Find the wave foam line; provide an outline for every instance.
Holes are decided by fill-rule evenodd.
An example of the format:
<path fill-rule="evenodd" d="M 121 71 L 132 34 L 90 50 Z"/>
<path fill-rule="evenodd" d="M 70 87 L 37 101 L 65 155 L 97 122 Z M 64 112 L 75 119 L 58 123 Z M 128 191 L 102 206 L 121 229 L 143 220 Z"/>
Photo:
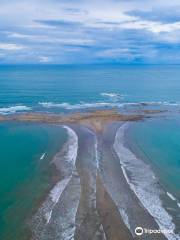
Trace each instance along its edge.
<path fill-rule="evenodd" d="M 176 201 L 176 199 L 171 193 L 167 192 L 167 195 L 171 200 Z"/>
<path fill-rule="evenodd" d="M 72 169 L 71 175 L 66 176 L 64 179 L 56 183 L 56 184 L 50 192 L 49 196 L 47 198 L 38 211 L 33 220 L 34 220 L 33 228 L 36 228 L 37 231 L 43 229 L 46 225 L 50 223 L 54 207 L 56 206 L 68 184 L 72 178 L 73 172 L 76 171 L 75 168 L 75 162 L 77 157 L 78 147 L 78 138 L 76 134 L 72 129 L 67 126 L 63 126 L 67 131 L 68 135 L 68 139 L 67 143 L 65 143 L 67 147 L 66 156 L 64 156 L 64 161 L 67 162 L 72 165 L 71 169 Z M 44 225 L 44 221 L 45 219 L 46 223 Z M 35 232 L 35 234 L 38 234 L 36 231 Z"/>
<path fill-rule="evenodd" d="M 73 169 L 74 169 L 77 156 L 78 146 L 78 138 L 76 134 L 72 129 L 67 126 L 63 126 L 63 128 L 67 130 L 68 136 L 68 141 L 66 144 L 67 148 L 68 148 L 65 156 L 64 157 L 65 161 L 66 161 L 71 164 L 72 168 Z M 72 177 L 72 173 L 71 176 L 64 179 L 58 182 L 55 186 L 51 191 L 50 196 L 54 204 L 53 203 L 53 208 L 59 200 L 62 194 Z M 51 217 L 48 219 L 50 222 Z M 47 213 L 49 217 L 49 215 L 51 216 L 51 215 Z M 50 212 L 52 211 L 51 209 Z"/>
<path fill-rule="evenodd" d="M 0 114 L 6 115 L 7 114 L 12 114 L 17 112 L 28 111 L 33 110 L 31 109 L 33 108 L 29 107 L 23 105 L 20 105 L 16 106 L 6 107 L 0 108 Z"/>
<path fill-rule="evenodd" d="M 113 101 L 109 102 L 90 102 L 92 103 L 81 102 L 77 104 L 71 104 L 66 102 L 62 103 L 46 102 L 39 102 L 38 104 L 45 108 L 60 108 L 68 110 L 84 109 L 93 108 L 113 107 L 117 107 L 121 108 L 130 106 L 134 106 L 138 107 L 143 106 L 167 106 L 171 107 L 176 106 L 180 106 L 180 103 L 173 103 L 165 101 L 166 102 L 124 102 Z"/>
<path fill-rule="evenodd" d="M 120 93 L 110 92 L 106 92 L 99 94 L 103 97 L 106 97 L 115 102 L 121 100 L 122 100 L 124 95 L 118 94 Z"/>
<path fill-rule="evenodd" d="M 71 177 L 67 178 L 66 178 L 58 182 L 51 191 L 50 194 L 51 201 L 53 202 L 51 209 L 45 213 L 46 224 L 48 224 L 50 222 L 52 214 L 53 209 L 59 200 L 66 187 L 71 179 Z"/>
<path fill-rule="evenodd" d="M 124 105 L 119 103 L 102 102 L 86 103 L 82 103 L 82 102 L 78 104 L 62 103 L 46 102 L 41 102 L 38 104 L 45 108 L 60 108 L 70 110 L 82 109 L 91 108 L 96 108 L 100 107 L 98 108 L 105 107 L 121 107 Z"/>
<path fill-rule="evenodd" d="M 178 207 L 180 208 L 180 204 L 176 198 L 177 197 L 174 197 L 171 193 L 167 192 L 167 196 L 173 201 L 175 201 Z"/>
<path fill-rule="evenodd" d="M 180 236 L 174 233 L 175 227 L 174 223 L 172 221 L 172 217 L 168 213 L 163 207 L 160 199 L 160 195 L 162 192 L 158 185 L 157 181 L 149 165 L 144 162 L 140 159 L 135 156 L 129 149 L 124 146 L 124 136 L 125 132 L 128 127 L 128 124 L 123 124 L 118 130 L 115 137 L 114 149 L 120 159 L 120 163 L 125 177 L 127 182 L 140 201 L 150 214 L 155 220 L 159 226 L 161 230 L 168 229 L 173 230 L 173 233 L 164 233 L 167 238 L 171 240 L 179 240 Z M 127 173 L 127 169 L 131 173 L 132 182 Z"/>
<path fill-rule="evenodd" d="M 95 140 L 95 153 L 96 167 L 97 171 L 98 171 L 100 167 L 99 164 L 99 157 L 98 146 L 98 142 L 96 137 Z"/>
<path fill-rule="evenodd" d="M 77 157 L 78 147 L 78 137 L 76 133 L 69 127 L 64 125 L 63 128 L 66 129 L 69 137 L 68 138 L 68 142 L 67 147 L 68 145 L 68 150 L 66 154 L 67 155 L 63 157 L 65 158 L 67 162 L 70 162 L 73 166 L 73 167 L 75 166 L 75 162 Z"/>
<path fill-rule="evenodd" d="M 45 158 L 46 154 L 46 152 L 45 152 L 41 155 L 40 160 L 43 160 Z"/>

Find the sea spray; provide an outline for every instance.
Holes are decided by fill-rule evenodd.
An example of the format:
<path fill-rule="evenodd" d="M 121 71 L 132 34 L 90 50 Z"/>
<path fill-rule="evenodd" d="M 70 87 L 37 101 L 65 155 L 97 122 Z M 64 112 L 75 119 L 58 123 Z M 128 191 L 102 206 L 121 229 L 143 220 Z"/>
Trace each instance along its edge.
<path fill-rule="evenodd" d="M 163 191 L 158 184 L 157 180 L 150 166 L 140 159 L 135 156 L 129 149 L 125 147 L 124 138 L 125 132 L 129 125 L 129 122 L 121 126 L 118 130 L 115 137 L 114 148 L 120 160 L 121 167 L 127 182 L 136 195 L 148 212 L 152 215 L 159 226 L 161 230 L 167 229 L 169 230 L 173 230 L 173 232 L 166 232 L 164 233 L 167 238 L 171 240 L 179 240 L 180 236 L 174 233 L 175 227 L 174 223 L 172 221 L 172 217 L 168 213 L 163 207 L 160 197 Z M 130 173 L 131 177 L 129 177 L 128 172 Z"/>

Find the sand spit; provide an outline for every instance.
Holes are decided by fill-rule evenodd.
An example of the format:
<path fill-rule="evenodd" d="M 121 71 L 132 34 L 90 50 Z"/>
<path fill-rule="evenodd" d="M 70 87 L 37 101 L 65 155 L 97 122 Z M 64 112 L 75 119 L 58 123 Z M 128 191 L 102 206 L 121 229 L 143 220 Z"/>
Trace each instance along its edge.
<path fill-rule="evenodd" d="M 32 231 L 33 239 L 40 240 L 71 240 L 130 240 L 134 239 L 151 240 L 156 240 L 157 238 L 153 236 L 144 235 L 139 238 L 135 235 L 134 231 L 137 226 L 141 226 L 146 228 L 151 227 L 158 230 L 158 226 L 152 216 L 148 213 L 134 193 L 130 188 L 122 171 L 119 159 L 113 147 L 116 133 L 120 125 L 128 121 L 139 121 L 150 117 L 157 116 L 161 111 L 148 110 L 136 113 L 121 113 L 115 110 L 99 110 L 97 111 L 67 114 L 33 113 L 8 115 L 4 116 L 0 115 L 0 121 L 12 121 L 42 123 L 56 124 L 63 125 L 68 132 L 70 137 L 64 149 L 58 154 L 52 162 L 56 165 L 57 169 L 63 178 L 57 192 L 52 190 L 46 202 L 42 205 L 35 216 L 32 226 Z M 157 240 L 163 240 L 168 239 L 163 235 L 159 235 Z M 71 156 L 73 161 L 69 161 L 67 156 Z M 69 155 L 66 154 L 66 149 L 68 149 Z"/>
<path fill-rule="evenodd" d="M 144 109 L 146 110 L 141 110 L 142 113 L 147 114 L 155 114 L 164 113 L 168 111 L 166 110 L 161 110 L 153 109 L 155 110 L 151 109 L 153 110 Z"/>
<path fill-rule="evenodd" d="M 101 110 L 89 112 L 80 113 L 64 114 L 38 113 L 36 113 L 30 112 L 32 113 L 17 114 L 9 115 L 3 116 L 5 115 L 0 115 L 0 121 L 19 121 L 47 123 L 64 124 L 72 124 L 77 123 L 88 126 L 89 127 L 97 132 L 102 132 L 102 129 L 103 131 L 105 125 L 111 122 L 120 121 L 136 121 L 141 120 L 144 118 L 151 117 L 150 114 L 157 114 L 162 112 L 159 110 L 146 110 L 138 111 L 138 115 L 137 113 L 130 113 L 124 114 L 126 113 L 120 113 L 114 109 L 112 110 Z"/>
<path fill-rule="evenodd" d="M 105 233 L 107 239 L 114 240 L 132 240 L 133 238 L 130 232 L 125 225 L 123 221 L 119 211 L 118 208 L 103 184 L 102 183 L 99 176 L 97 176 L 97 207 L 102 223 Z"/>

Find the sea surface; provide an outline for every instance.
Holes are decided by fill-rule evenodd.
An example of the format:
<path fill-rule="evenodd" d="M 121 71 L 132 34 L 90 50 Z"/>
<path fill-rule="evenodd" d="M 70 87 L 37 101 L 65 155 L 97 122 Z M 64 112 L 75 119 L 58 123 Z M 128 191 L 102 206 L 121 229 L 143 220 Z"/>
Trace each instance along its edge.
<path fill-rule="evenodd" d="M 0 66 L 0 114 L 7 114 L 36 111 L 41 112 L 58 112 L 85 111 L 90 108 L 96 109 L 118 107 L 122 111 L 133 108 L 137 109 L 148 108 L 168 109 L 169 113 L 164 116 L 130 125 L 128 133 L 132 150 L 151 168 L 160 187 L 167 194 L 160 196 L 162 205 L 176 226 L 176 231 L 180 231 L 180 115 L 180 67 L 171 65 L 134 66 L 110 65 L 88 65 L 66 66 L 51 65 L 13 66 Z M 56 126 L 30 124 L 9 122 L 0 124 L 0 229 L 0 239 L 12 239 L 9 234 L 28 218 L 27 214 L 32 214 L 33 210 L 49 187 L 50 174 L 48 174 L 49 163 L 52 158 L 63 145 L 67 138 L 67 130 Z M 16 235 L 21 234 L 25 230 L 19 229 Z M 134 178 L 136 172 L 134 169 Z"/>
<path fill-rule="evenodd" d="M 153 186 L 159 184 L 160 194 L 154 193 L 154 195 L 158 195 L 160 198 L 162 207 L 167 211 L 172 218 L 171 223 L 175 223 L 177 232 L 180 233 L 180 140 L 179 142 L 180 137 L 179 126 L 180 120 L 179 116 L 168 119 L 155 119 L 143 122 L 137 122 L 129 127 L 129 142 L 132 150 L 137 156 L 145 161 L 145 163 L 150 164 L 152 172 L 154 173 L 154 182 L 152 186 L 148 186 L 147 190 L 150 192 L 155 189 Z M 141 173 L 145 177 L 141 179 L 143 184 L 147 181 L 151 182 L 147 171 L 144 168 Z M 134 174 L 137 178 L 136 171 L 138 175 L 139 170 L 134 169 Z M 156 202 L 156 206 L 158 201 L 150 201 L 152 202 Z M 166 220 L 166 224 L 168 218 L 164 217 Z M 164 229 L 166 228 L 164 223 Z"/>
<path fill-rule="evenodd" d="M 127 106 L 127 105 L 141 102 L 175 106 L 180 104 L 180 70 L 179 66 L 128 66 L 106 65 L 96 65 L 60 66 L 50 66 L 0 66 L 0 113 L 4 114 L 14 112 L 35 110 L 44 111 L 64 111 L 69 110 L 84 109 L 88 107 L 98 107 Z"/>
<path fill-rule="evenodd" d="M 58 126 L 51 126 L 47 125 L 18 123 L 0 123 L 0 200 L 0 239 L 5 240 L 17 240 L 21 239 L 23 240 L 28 239 L 29 233 L 26 228 L 33 213 L 37 210 L 37 206 L 40 204 L 42 196 L 49 190 L 54 181 L 52 178 L 54 174 L 54 169 L 50 166 L 50 162 L 57 151 L 59 151 L 67 139 L 66 131 Z"/>

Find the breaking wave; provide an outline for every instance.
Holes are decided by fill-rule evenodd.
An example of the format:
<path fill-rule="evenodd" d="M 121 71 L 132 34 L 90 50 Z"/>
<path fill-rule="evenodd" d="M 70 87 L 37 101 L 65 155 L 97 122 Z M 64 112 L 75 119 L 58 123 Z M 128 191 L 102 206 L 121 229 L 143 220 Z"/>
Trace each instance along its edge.
<path fill-rule="evenodd" d="M 180 209 L 180 204 L 176 198 L 176 197 L 171 194 L 172 193 L 167 192 L 167 196 L 173 201 L 176 202 L 177 205 Z"/>
<path fill-rule="evenodd" d="M 130 187 L 134 192 L 143 205 L 154 218 L 161 230 L 168 229 L 173 230 L 173 233 L 164 233 L 168 239 L 173 240 L 180 239 L 180 236 L 174 233 L 175 227 L 174 222 L 173 224 L 172 218 L 168 213 L 163 207 L 162 202 L 160 196 L 163 192 L 163 191 L 158 184 L 157 180 L 150 166 L 140 159 L 135 156 L 129 149 L 125 147 L 124 142 L 124 136 L 125 132 L 128 127 L 128 122 L 119 128 L 116 134 L 114 145 L 114 148 L 120 160 L 121 167 L 126 180 Z M 129 172 L 131 176 L 130 178 L 128 172 Z"/>
<path fill-rule="evenodd" d="M 110 107 L 121 107 L 124 105 L 119 103 L 103 102 L 86 103 L 84 103 L 82 102 L 78 104 L 62 103 L 46 102 L 40 102 L 39 104 L 45 108 L 60 108 L 70 110 L 82 109 L 93 108 Z"/>
<path fill-rule="evenodd" d="M 162 102 L 159 101 L 155 102 L 126 102 L 114 101 L 110 101 L 108 102 L 92 102 L 88 103 L 86 102 L 82 102 L 75 104 L 71 104 L 67 102 L 60 103 L 50 102 L 41 102 L 37 103 L 40 105 L 44 108 L 59 108 L 69 110 L 87 109 L 90 108 L 108 108 L 115 107 L 119 108 L 135 106 L 134 107 L 156 106 L 159 107 L 163 106 L 168 107 L 180 107 L 180 103 L 170 102 L 166 101 Z"/>
<path fill-rule="evenodd" d="M 13 114 L 17 112 L 28 111 L 33 110 L 31 109 L 33 108 L 22 105 L 17 105 L 19 106 L 4 107 L 0 108 L 0 114 L 6 115 L 9 114 Z"/>
<path fill-rule="evenodd" d="M 122 95 L 118 93 L 110 92 L 112 93 L 106 92 L 99 94 L 103 97 L 109 98 L 111 101 L 116 102 L 123 99 L 124 95 Z"/>
<path fill-rule="evenodd" d="M 47 198 L 33 218 L 32 221 L 32 230 L 34 234 L 35 237 L 42 233 L 46 229 L 46 225 L 50 223 L 54 208 L 59 201 L 61 197 L 62 194 L 66 188 L 71 179 L 73 174 L 76 170 L 75 169 L 75 162 L 77 157 L 78 147 L 78 138 L 75 132 L 70 128 L 66 126 L 62 126 L 67 130 L 68 136 L 68 140 L 65 144 L 65 150 L 64 148 L 54 157 L 53 162 L 58 165 L 57 162 L 59 160 L 62 167 L 62 172 L 61 174 L 65 177 L 60 181 L 56 183 L 56 184 L 50 192 L 50 193 L 47 197 Z M 42 238 L 37 238 L 40 239 Z"/>

